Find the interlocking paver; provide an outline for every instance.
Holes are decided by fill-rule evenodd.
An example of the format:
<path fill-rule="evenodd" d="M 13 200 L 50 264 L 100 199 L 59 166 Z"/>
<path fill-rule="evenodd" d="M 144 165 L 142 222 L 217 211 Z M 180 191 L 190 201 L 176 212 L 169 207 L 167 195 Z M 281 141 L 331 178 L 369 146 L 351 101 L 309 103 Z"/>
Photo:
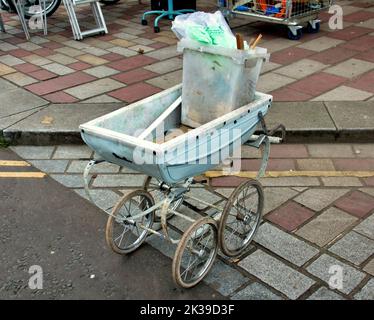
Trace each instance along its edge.
<path fill-rule="evenodd" d="M 228 296 L 232 294 L 236 290 L 250 280 L 244 276 L 237 270 L 229 266 L 221 261 L 217 259 L 212 268 L 208 274 L 203 280 L 210 285 L 224 296 Z"/>
<path fill-rule="evenodd" d="M 369 62 L 353 58 L 346 61 L 342 62 L 335 66 L 325 69 L 324 72 L 328 73 L 347 78 L 351 78 L 356 77 L 364 73 L 373 69 L 374 69 L 374 63 Z"/>
<path fill-rule="evenodd" d="M 42 66 L 42 68 L 43 68 L 58 75 L 64 75 L 69 74 L 74 72 L 74 69 L 72 69 L 68 67 L 61 64 L 55 63 L 50 63 L 52 64 L 47 64 Z"/>
<path fill-rule="evenodd" d="M 29 85 L 38 81 L 33 78 L 26 75 L 22 73 L 18 72 L 14 72 L 6 75 L 3 75 L 4 78 L 18 85 L 19 86 L 24 86 Z"/>
<path fill-rule="evenodd" d="M 371 278 L 365 286 L 356 294 L 355 294 L 354 298 L 358 300 L 374 300 L 374 278 Z"/>
<path fill-rule="evenodd" d="M 321 287 L 308 298 L 306 299 L 309 300 L 345 300 L 344 297 L 331 290 L 330 290 L 325 287 Z"/>
<path fill-rule="evenodd" d="M 298 169 L 304 171 L 333 171 L 335 170 L 333 162 L 331 159 L 297 159 L 296 161 Z"/>
<path fill-rule="evenodd" d="M 266 216 L 266 219 L 280 226 L 288 231 L 292 231 L 299 227 L 302 224 L 312 217 L 314 216 L 314 212 L 308 209 L 301 206 L 293 201 L 290 201 L 272 212 Z"/>
<path fill-rule="evenodd" d="M 120 197 L 118 194 L 111 190 L 107 190 L 95 189 L 94 190 L 90 190 L 90 194 L 92 198 L 97 206 L 104 210 L 108 210 L 114 207 L 117 202 L 119 201 Z M 74 191 L 78 193 L 80 196 L 85 198 L 89 200 L 84 189 L 75 189 Z"/>
<path fill-rule="evenodd" d="M 322 177 L 321 179 L 322 181 L 324 186 L 331 187 L 349 187 L 362 186 L 362 184 L 359 179 L 360 178 L 354 177 Z"/>
<path fill-rule="evenodd" d="M 84 99 L 88 98 L 114 90 L 125 86 L 125 85 L 117 81 L 107 78 L 94 81 L 74 87 L 75 88 L 66 89 L 65 92 L 79 99 Z"/>
<path fill-rule="evenodd" d="M 68 160 L 29 160 L 32 165 L 44 172 L 49 173 L 64 173 L 68 164 Z"/>
<path fill-rule="evenodd" d="M 363 269 L 365 271 L 373 276 L 374 276 L 374 258 L 372 258 L 365 266 Z"/>
<path fill-rule="evenodd" d="M 113 75 L 119 73 L 119 71 L 106 66 L 97 66 L 92 68 L 86 69 L 83 71 L 88 74 L 89 74 L 98 78 L 102 78 Z"/>
<path fill-rule="evenodd" d="M 355 232 L 350 232 L 337 242 L 333 246 L 329 248 L 330 251 L 343 258 L 355 264 L 355 265 L 359 265 L 371 256 L 374 252 L 374 240 L 371 240 L 366 237 L 359 234 Z"/>
<path fill-rule="evenodd" d="M 112 77 L 113 79 L 117 80 L 126 84 L 130 84 L 153 78 L 159 75 L 158 74 L 142 68 L 138 68 L 140 69 L 135 69 L 127 72 L 121 73 Z"/>
<path fill-rule="evenodd" d="M 142 187 L 145 177 L 144 175 L 136 174 L 115 174 L 111 175 L 107 174 L 99 174 L 94 181 L 93 184 L 94 187 Z"/>
<path fill-rule="evenodd" d="M 50 146 L 14 146 L 10 148 L 21 157 L 28 160 L 31 159 L 50 159 L 55 148 L 56 147 Z"/>
<path fill-rule="evenodd" d="M 168 73 L 182 68 L 182 60 L 176 57 L 170 59 L 151 64 L 151 65 L 146 66 L 143 68 L 153 72 L 161 74 L 166 73 Z"/>
<path fill-rule="evenodd" d="M 298 193 L 290 188 L 286 188 L 278 187 L 271 188 L 267 187 L 268 188 L 264 188 L 264 195 L 265 199 L 264 204 L 263 215 L 265 215 L 271 211 L 275 209 L 284 203 L 291 198 L 297 195 Z"/>
<path fill-rule="evenodd" d="M 255 282 L 250 284 L 243 289 L 236 293 L 230 298 L 233 300 L 281 300 L 282 298 L 276 294 L 271 291 L 263 285 L 257 282 Z"/>
<path fill-rule="evenodd" d="M 303 59 L 289 65 L 276 70 L 274 72 L 278 73 L 291 78 L 297 79 L 301 79 L 307 76 L 322 70 L 326 68 L 328 66 L 324 64 L 314 60 L 307 59 Z"/>
<path fill-rule="evenodd" d="M 260 250 L 259 249 L 241 261 L 238 265 L 275 289 L 281 292 L 291 299 L 296 299 L 310 288 L 314 284 L 313 280 L 284 264 L 284 263 L 277 259 Z"/>
<path fill-rule="evenodd" d="M 92 153 L 92 151 L 88 146 L 84 145 L 80 146 L 66 145 L 67 146 L 62 145 L 58 146 L 53 156 L 53 159 L 79 159 L 83 158 L 86 159 L 91 157 Z"/>
<path fill-rule="evenodd" d="M 285 259 L 300 267 L 316 255 L 319 251 L 315 248 L 293 236 L 267 223 L 261 225 L 254 239 L 254 241 Z"/>
<path fill-rule="evenodd" d="M 261 184 L 266 187 L 268 186 L 270 187 L 281 186 L 319 186 L 320 184 L 318 178 L 314 177 L 280 177 L 276 178 L 264 178 L 260 179 Z"/>
<path fill-rule="evenodd" d="M 167 89 L 182 82 L 182 70 L 178 70 L 167 74 L 165 74 L 147 81 L 146 82 L 156 87 L 158 87 L 162 89 Z"/>
<path fill-rule="evenodd" d="M 293 200 L 315 211 L 320 211 L 325 208 L 331 204 L 336 200 L 346 194 L 350 189 L 322 188 L 314 188 L 307 190 L 295 198 Z"/>
<path fill-rule="evenodd" d="M 295 81 L 295 80 L 289 77 L 288 77 L 271 72 L 270 72 L 261 76 L 257 84 L 256 90 L 267 93 L 282 87 Z"/>
<path fill-rule="evenodd" d="M 149 84 L 143 83 L 139 83 L 131 85 L 130 85 L 124 88 L 113 91 L 109 93 L 108 94 L 108 95 L 123 101 L 125 101 L 129 103 L 145 98 L 153 94 L 157 93 L 161 91 L 161 89 L 155 87 Z"/>
<path fill-rule="evenodd" d="M 63 185 L 69 188 L 84 188 L 84 182 L 81 174 L 77 175 L 73 175 L 55 174 L 51 174 L 50 177 Z"/>
<path fill-rule="evenodd" d="M 102 173 L 100 174 L 107 173 L 118 173 L 120 169 L 120 167 L 114 164 L 113 164 L 105 162 L 95 165 L 90 171 L 90 173 Z M 84 170 L 88 163 L 88 161 L 86 160 L 73 160 L 69 166 L 67 172 L 70 173 L 83 173 Z"/>
<path fill-rule="evenodd" d="M 354 232 L 355 231 L 368 237 L 374 240 L 374 215 L 372 215 L 370 216 L 364 220 L 354 228 Z"/>
<path fill-rule="evenodd" d="M 360 101 L 365 100 L 372 96 L 373 95 L 372 93 L 357 89 L 346 86 L 339 86 L 337 88 L 327 92 L 311 100 L 314 101 Z"/>
<path fill-rule="evenodd" d="M 332 275 L 336 273 L 336 268 L 337 266 L 342 268 L 343 275 L 342 280 L 342 288 L 335 288 L 344 293 L 348 294 L 364 279 L 365 275 L 360 271 L 326 254 L 324 254 L 306 268 L 309 272 L 322 280 L 328 284 L 330 280 Z"/>
<path fill-rule="evenodd" d="M 324 246 L 334 239 L 343 232 L 358 219 L 349 214 L 336 208 L 333 207 L 328 209 L 323 213 L 315 218 L 299 229 L 296 234 L 320 246 Z"/>
<path fill-rule="evenodd" d="M 358 217 L 363 217 L 365 216 L 374 209 L 374 197 L 372 197 L 367 194 L 358 191 L 354 191 L 348 195 L 341 198 L 335 202 L 335 206 Z"/>
<path fill-rule="evenodd" d="M 297 47 L 309 50 L 316 51 L 320 52 L 337 46 L 340 44 L 344 43 L 344 41 L 323 36 L 310 41 L 304 43 L 300 45 Z"/>
<path fill-rule="evenodd" d="M 334 158 L 338 157 L 343 158 L 352 158 L 356 156 L 353 152 L 351 145 L 347 144 L 309 144 L 307 147 L 311 157 L 322 158 Z"/>

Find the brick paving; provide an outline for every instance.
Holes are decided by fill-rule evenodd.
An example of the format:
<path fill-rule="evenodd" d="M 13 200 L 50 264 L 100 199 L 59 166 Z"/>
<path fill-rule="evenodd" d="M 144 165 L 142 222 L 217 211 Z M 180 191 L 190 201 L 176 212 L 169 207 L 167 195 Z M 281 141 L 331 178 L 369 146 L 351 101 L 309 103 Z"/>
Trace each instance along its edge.
<path fill-rule="evenodd" d="M 261 182 L 264 187 L 265 205 L 262 223 L 251 246 L 239 259 L 228 259 L 221 255 L 204 281 L 224 295 L 234 299 L 326 299 L 330 300 L 351 299 L 374 299 L 373 283 L 374 279 L 374 184 L 372 178 L 361 178 L 353 176 L 341 177 L 299 177 L 262 178 Z M 287 144 L 271 146 L 271 161 L 282 164 L 277 170 L 288 171 L 289 162 L 294 164 L 293 170 L 301 171 L 315 169 L 312 159 L 320 162 L 319 170 L 333 171 L 337 170 L 352 171 L 363 170 L 356 162 L 364 161 L 370 164 L 373 159 L 374 144 Z M 91 150 L 85 146 L 60 145 L 43 147 L 23 146 L 11 147 L 15 152 L 41 170 L 46 172 L 54 179 L 84 197 L 82 174 L 85 166 L 93 155 Z M 112 164 L 102 163 L 92 172 L 96 177 L 92 184 L 94 198 L 102 209 L 109 210 L 118 200 L 120 196 L 142 186 L 144 175 Z M 219 194 L 229 196 L 236 185 L 246 179 L 233 177 L 210 178 L 210 183 L 218 194 L 208 193 L 204 188 L 192 187 L 192 194 L 212 203 L 222 201 Z M 175 249 L 174 245 L 161 241 L 158 237 L 152 236 L 146 241 L 171 258 Z M 335 289 L 329 287 L 331 268 L 342 267 L 343 275 L 343 287 Z M 178 236 L 190 225 L 176 216 L 169 221 L 173 228 L 172 233 Z M 182 205 L 180 210 L 191 217 L 198 218 L 209 209 L 192 201 L 190 203 L 198 208 L 196 212 Z M 246 150 L 242 152 L 246 170 L 254 170 L 248 165 L 261 156 L 258 151 L 250 153 Z M 309 160 L 302 168 L 299 164 L 301 160 Z M 345 160 L 344 168 L 336 165 Z"/>
<path fill-rule="evenodd" d="M 136 0 L 117 3 L 111 6 L 102 6 L 109 31 L 109 35 L 87 38 L 79 42 L 73 40 L 65 9 L 62 5 L 48 20 L 48 37 L 41 36 L 40 32 L 33 31 L 31 42 L 26 41 L 16 17 L 7 13 L 2 13 L 8 33 L 0 33 L 0 76 L 5 79 L 53 103 L 94 102 L 114 102 L 119 101 L 130 103 L 167 88 L 181 81 L 181 56 L 176 51 L 176 38 L 170 30 L 170 21 L 161 21 L 161 32 L 157 34 L 153 33 L 152 25 L 144 26 L 140 25 L 140 17 L 143 12 L 150 9 L 149 4 L 140 4 Z M 367 1 L 351 1 L 345 0 L 336 2 L 343 5 L 344 15 L 344 30 L 330 30 L 327 25 L 329 14 L 325 13 L 321 14 L 322 24 L 320 34 L 309 34 L 305 33 L 300 41 L 291 41 L 285 38 L 285 34 L 279 26 L 260 23 L 238 18 L 232 21 L 234 32 L 241 32 L 247 41 L 259 32 L 264 36 L 261 46 L 268 48 L 272 55 L 269 63 L 265 67 L 257 89 L 274 95 L 275 101 L 329 101 L 340 100 L 359 101 L 373 99 L 374 93 L 373 79 L 374 71 L 374 4 Z M 92 17 L 88 8 L 81 8 L 78 13 L 83 25 L 90 25 Z M 198 10 L 215 11 L 215 0 L 198 1 Z"/>

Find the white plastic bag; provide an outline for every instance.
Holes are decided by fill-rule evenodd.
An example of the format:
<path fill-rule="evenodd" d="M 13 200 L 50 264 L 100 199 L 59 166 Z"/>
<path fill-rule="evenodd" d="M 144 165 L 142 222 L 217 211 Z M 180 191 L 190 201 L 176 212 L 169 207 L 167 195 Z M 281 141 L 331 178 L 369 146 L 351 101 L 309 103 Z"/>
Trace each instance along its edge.
<path fill-rule="evenodd" d="M 179 39 L 184 39 L 193 40 L 205 45 L 211 45 L 229 48 L 236 48 L 236 39 L 220 10 L 214 13 L 196 12 L 195 13 L 179 15 L 175 19 L 172 24 L 172 30 Z"/>

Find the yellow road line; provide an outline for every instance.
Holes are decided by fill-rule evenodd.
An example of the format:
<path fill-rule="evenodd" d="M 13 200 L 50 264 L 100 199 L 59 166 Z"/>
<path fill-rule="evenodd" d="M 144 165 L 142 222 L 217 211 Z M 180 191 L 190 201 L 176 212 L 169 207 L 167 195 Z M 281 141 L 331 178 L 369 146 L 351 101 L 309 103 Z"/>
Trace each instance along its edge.
<path fill-rule="evenodd" d="M 10 166 L 17 167 L 22 166 L 29 167 L 30 165 L 30 164 L 24 161 L 16 161 L 4 160 L 0 160 L 0 166 Z"/>
<path fill-rule="evenodd" d="M 280 177 L 356 177 L 360 178 L 369 177 L 374 177 L 374 171 L 267 171 L 264 177 L 275 177 L 273 178 Z M 255 178 L 257 175 L 257 171 L 242 171 L 236 174 L 231 174 L 220 171 L 207 171 L 205 174 L 206 177 L 211 178 L 221 177 L 228 176 L 232 176 L 248 178 Z"/>
<path fill-rule="evenodd" d="M 0 178 L 43 178 L 47 175 L 45 173 L 41 172 L 0 172 Z"/>

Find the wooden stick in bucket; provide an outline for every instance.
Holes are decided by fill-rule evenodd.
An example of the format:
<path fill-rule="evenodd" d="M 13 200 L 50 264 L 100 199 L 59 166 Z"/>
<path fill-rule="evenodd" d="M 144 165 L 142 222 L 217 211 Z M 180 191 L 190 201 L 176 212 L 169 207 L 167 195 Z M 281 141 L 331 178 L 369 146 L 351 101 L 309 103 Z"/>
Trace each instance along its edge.
<path fill-rule="evenodd" d="M 252 44 L 250 48 L 251 48 L 253 51 L 261 39 L 262 38 L 262 34 L 259 34 L 259 35 L 256 39 Z"/>

